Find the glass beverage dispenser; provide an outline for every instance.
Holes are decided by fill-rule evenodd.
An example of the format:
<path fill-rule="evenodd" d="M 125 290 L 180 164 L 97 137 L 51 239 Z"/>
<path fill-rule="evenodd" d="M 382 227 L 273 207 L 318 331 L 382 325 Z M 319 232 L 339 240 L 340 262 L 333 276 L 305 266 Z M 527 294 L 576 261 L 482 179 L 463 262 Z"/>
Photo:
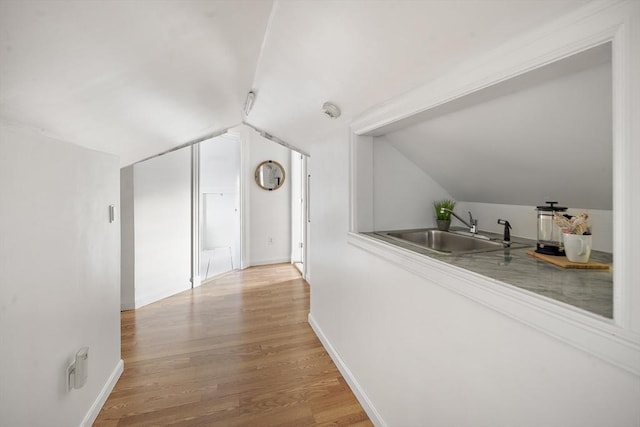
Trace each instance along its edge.
<path fill-rule="evenodd" d="M 536 206 L 538 212 L 537 217 L 537 243 L 536 252 L 549 255 L 565 255 L 562 240 L 562 230 L 554 223 L 553 218 L 554 212 L 562 213 L 567 211 L 567 207 L 555 206 L 558 202 L 552 201 L 547 201 L 545 206 Z"/>

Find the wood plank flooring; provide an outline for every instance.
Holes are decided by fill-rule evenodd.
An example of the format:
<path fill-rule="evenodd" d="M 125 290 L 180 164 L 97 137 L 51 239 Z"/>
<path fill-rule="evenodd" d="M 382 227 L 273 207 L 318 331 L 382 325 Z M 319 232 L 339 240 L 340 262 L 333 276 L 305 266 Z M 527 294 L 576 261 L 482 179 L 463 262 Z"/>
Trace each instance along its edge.
<path fill-rule="evenodd" d="M 309 426 L 373 426 L 307 322 L 309 307 L 309 289 L 297 270 L 288 264 L 252 268 L 239 272 L 234 272 L 194 289 L 139 309 L 122 313 L 122 348 L 125 370 L 99 415 L 94 426 Z"/>

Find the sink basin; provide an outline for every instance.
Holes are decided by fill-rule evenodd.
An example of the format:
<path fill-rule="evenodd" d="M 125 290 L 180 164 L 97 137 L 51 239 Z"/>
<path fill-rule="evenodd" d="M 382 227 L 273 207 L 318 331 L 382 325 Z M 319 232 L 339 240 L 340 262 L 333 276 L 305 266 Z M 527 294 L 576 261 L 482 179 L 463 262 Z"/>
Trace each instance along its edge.
<path fill-rule="evenodd" d="M 430 250 L 445 254 L 458 254 L 484 252 L 505 249 L 502 241 L 496 240 L 492 240 L 484 236 L 475 236 L 459 234 L 453 232 L 443 231 L 436 229 L 421 229 L 419 230 L 408 230 L 377 232 L 377 234 L 399 241 Z M 512 243 L 511 248 L 524 247 L 526 246 L 516 243 Z"/>

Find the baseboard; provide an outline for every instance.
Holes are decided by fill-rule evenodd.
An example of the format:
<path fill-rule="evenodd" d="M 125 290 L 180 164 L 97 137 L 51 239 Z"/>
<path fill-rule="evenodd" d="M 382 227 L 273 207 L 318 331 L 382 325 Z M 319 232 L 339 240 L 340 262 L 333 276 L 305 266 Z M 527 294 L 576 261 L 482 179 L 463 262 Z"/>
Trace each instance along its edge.
<path fill-rule="evenodd" d="M 166 289 L 161 292 L 152 294 L 139 295 L 140 293 L 136 296 L 135 301 L 135 309 L 137 309 L 147 305 L 164 299 L 185 291 L 191 290 L 191 283 L 190 282 L 182 284 L 184 285 L 180 288 L 170 289 Z"/>
<path fill-rule="evenodd" d="M 201 286 L 202 282 L 202 279 L 200 275 L 199 275 L 192 278 L 192 288 L 198 287 Z"/>
<path fill-rule="evenodd" d="M 250 266 L 258 266 L 276 264 L 286 263 L 290 263 L 290 258 L 274 258 L 270 259 L 266 259 L 255 261 L 251 260 Z"/>
<path fill-rule="evenodd" d="M 112 373 L 88 412 L 85 416 L 80 426 L 81 427 L 88 427 L 92 426 L 120 377 L 123 372 L 124 366 L 122 358 L 117 364 Z"/>
<path fill-rule="evenodd" d="M 359 402 L 369 417 L 372 423 L 377 427 L 387 427 L 387 425 L 373 405 L 368 397 L 338 353 L 328 340 L 310 312 L 308 316 L 308 321 L 310 325 L 335 364 L 346 381 Z"/>
<path fill-rule="evenodd" d="M 228 271 L 227 271 L 211 277 L 206 278 L 206 279 L 201 282 L 201 285 L 208 284 L 208 283 L 224 277 L 238 271 L 240 271 L 236 269 Z"/>

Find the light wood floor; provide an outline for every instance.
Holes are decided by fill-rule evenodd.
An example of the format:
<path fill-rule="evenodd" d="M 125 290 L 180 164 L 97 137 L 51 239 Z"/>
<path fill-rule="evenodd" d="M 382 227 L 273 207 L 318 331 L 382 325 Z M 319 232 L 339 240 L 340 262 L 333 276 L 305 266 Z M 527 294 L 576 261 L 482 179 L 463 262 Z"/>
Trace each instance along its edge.
<path fill-rule="evenodd" d="M 257 267 L 229 274 L 202 286 L 139 309 L 122 313 L 122 353 L 125 364 L 124 372 L 98 417 L 95 426 L 147 425 L 152 426 L 176 425 L 187 426 L 373 426 L 308 324 L 309 288 L 295 268 L 287 263 L 273 266 Z"/>

